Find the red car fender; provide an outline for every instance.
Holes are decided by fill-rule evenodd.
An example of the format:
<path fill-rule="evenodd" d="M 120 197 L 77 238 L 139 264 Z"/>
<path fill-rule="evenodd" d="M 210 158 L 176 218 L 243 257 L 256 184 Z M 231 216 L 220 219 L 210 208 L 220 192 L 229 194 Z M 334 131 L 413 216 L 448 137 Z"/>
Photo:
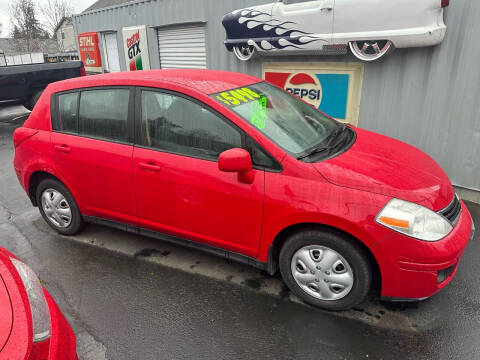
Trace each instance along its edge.
<path fill-rule="evenodd" d="M 45 298 L 50 312 L 51 324 L 51 337 L 48 341 L 49 345 L 48 360 L 62 360 L 67 359 L 69 360 L 77 358 L 76 351 L 76 338 L 71 328 L 58 306 L 48 292 L 44 289 Z"/>
<path fill-rule="evenodd" d="M 22 127 L 37 129 L 35 130 L 51 131 L 51 121 L 50 100 L 52 92 L 51 93 L 52 86 L 48 85 L 38 100 L 33 110 Z"/>
<path fill-rule="evenodd" d="M 389 235 L 392 231 L 376 223 L 374 219 L 377 214 L 389 200 L 388 196 L 342 187 L 329 183 L 309 164 L 305 164 L 300 170 L 305 176 L 298 180 L 294 174 L 285 181 L 276 181 L 276 173 L 266 173 L 266 197 L 264 211 L 264 220 L 262 237 L 258 260 L 266 262 L 271 245 L 282 231 L 293 226 L 312 224 L 322 225 L 339 229 L 357 239 L 365 246 L 370 249 Z M 284 201 L 286 195 L 291 199 L 288 203 Z M 312 191 L 313 188 L 320 188 L 319 191 Z M 294 161 L 287 157 L 284 161 Z M 282 175 L 287 177 L 286 169 Z M 337 199 L 340 193 L 343 199 Z"/>
<path fill-rule="evenodd" d="M 51 325 L 51 334 L 50 338 L 42 342 L 33 343 L 32 325 L 32 317 L 27 293 L 23 283 L 17 271 L 10 258 L 19 259 L 3 248 L 0 248 L 0 276 L 3 280 L 6 286 L 12 305 L 14 322 L 11 333 L 5 346 L 0 353 L 0 360 L 38 360 L 42 359 L 55 360 L 70 360 L 77 359 L 76 350 L 76 338 L 70 326 L 59 308 L 45 288 L 43 288 L 43 291 L 50 315 Z"/>
<path fill-rule="evenodd" d="M 33 338 L 32 329 L 32 319 L 28 296 L 22 281 L 16 269 L 9 259 L 9 256 L 16 258 L 8 252 L 2 252 L 0 255 L 0 274 L 5 284 L 11 300 L 14 320 L 12 329 L 8 340 L 0 354 L 0 360 L 13 359 L 27 359 L 31 351 Z"/>
<path fill-rule="evenodd" d="M 25 188 L 24 188 L 28 195 L 28 190 L 30 186 L 30 182 L 33 174 L 36 172 L 45 172 L 58 179 L 66 186 L 64 181 L 61 175 L 56 172 L 53 168 L 45 163 L 44 164 L 41 163 L 35 164 L 31 167 L 25 172 L 24 180 Z M 69 190 L 73 195 L 78 205 L 82 201 L 78 201 L 74 194 L 75 194 L 75 191 L 69 188 Z"/>
<path fill-rule="evenodd" d="M 41 131 L 16 149 L 16 162 L 22 164 L 22 166 L 15 166 L 16 172 L 20 171 L 21 176 L 20 181 L 28 196 L 32 175 L 36 172 L 45 172 L 60 180 L 69 190 L 72 194 L 80 208 L 82 203 L 81 199 L 75 196 L 76 191 L 68 186 L 60 173 L 56 171 L 56 167 L 52 158 L 51 149 L 51 132 Z M 36 156 L 27 156 L 33 152 L 39 155 Z M 45 149 L 38 150 L 42 145 Z"/>

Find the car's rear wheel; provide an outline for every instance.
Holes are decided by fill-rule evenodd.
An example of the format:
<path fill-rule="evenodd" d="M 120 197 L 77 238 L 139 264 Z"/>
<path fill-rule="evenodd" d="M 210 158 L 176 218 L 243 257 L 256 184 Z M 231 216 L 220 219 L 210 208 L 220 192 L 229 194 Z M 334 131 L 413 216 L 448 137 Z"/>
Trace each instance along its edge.
<path fill-rule="evenodd" d="M 38 185 L 36 193 L 36 200 L 43 218 L 54 230 L 64 235 L 73 235 L 82 229 L 83 223 L 82 217 L 78 207 L 70 192 L 62 183 L 57 180 L 49 178 L 44 180 Z"/>
<path fill-rule="evenodd" d="M 247 61 L 254 57 L 256 53 L 256 48 L 252 45 L 245 44 L 245 45 L 236 46 L 232 49 L 237 58 L 242 61 Z"/>
<path fill-rule="evenodd" d="M 339 233 L 326 230 L 319 230 L 315 229 L 296 233 L 289 238 L 283 246 L 280 252 L 279 264 L 283 279 L 292 292 L 307 303 L 322 308 L 335 311 L 348 309 L 362 302 L 369 293 L 372 282 L 372 271 L 368 260 L 362 248 L 351 239 Z"/>
<path fill-rule="evenodd" d="M 377 60 L 389 53 L 394 47 L 392 42 L 388 40 L 365 40 L 361 41 L 353 41 L 349 43 L 350 49 L 356 58 L 366 62 L 373 61 Z"/>

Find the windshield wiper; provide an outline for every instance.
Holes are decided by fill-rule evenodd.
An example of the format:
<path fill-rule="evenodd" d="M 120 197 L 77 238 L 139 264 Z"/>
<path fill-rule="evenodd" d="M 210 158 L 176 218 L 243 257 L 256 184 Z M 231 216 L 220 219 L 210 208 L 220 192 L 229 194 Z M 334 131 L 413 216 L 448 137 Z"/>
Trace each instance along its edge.
<path fill-rule="evenodd" d="M 329 139 L 327 143 L 327 146 L 331 146 L 333 144 L 334 140 L 336 140 L 340 134 L 342 134 L 346 129 L 346 125 L 342 123 L 340 123 L 338 127 L 335 130 L 329 137 Z"/>
<path fill-rule="evenodd" d="M 297 160 L 301 160 L 308 157 L 312 156 L 312 155 L 328 151 L 332 149 L 332 145 L 335 139 L 341 134 L 345 131 L 347 125 L 341 124 L 329 135 L 327 143 L 323 146 L 321 146 L 314 148 L 310 151 L 304 155 L 297 157 Z"/>
<path fill-rule="evenodd" d="M 297 157 L 297 160 L 301 160 L 308 157 L 312 156 L 312 155 L 324 152 L 331 149 L 330 148 L 329 146 L 321 146 L 323 147 L 318 147 L 311 150 L 311 151 L 304 155 Z"/>

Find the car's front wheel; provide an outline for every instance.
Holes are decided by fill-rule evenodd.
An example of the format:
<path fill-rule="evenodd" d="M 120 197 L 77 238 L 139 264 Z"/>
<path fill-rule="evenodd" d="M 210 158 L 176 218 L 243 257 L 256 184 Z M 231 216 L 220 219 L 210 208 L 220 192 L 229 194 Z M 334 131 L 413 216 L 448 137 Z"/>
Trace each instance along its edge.
<path fill-rule="evenodd" d="M 247 61 L 251 59 L 255 56 L 256 52 L 255 46 L 246 44 L 244 45 L 236 46 L 232 49 L 235 55 L 239 60 L 243 61 Z"/>
<path fill-rule="evenodd" d="M 36 200 L 42 216 L 47 223 L 56 231 L 64 235 L 73 235 L 79 231 L 83 225 L 82 217 L 78 207 L 73 197 L 68 189 L 60 182 L 52 178 L 49 178 L 44 180 L 38 185 L 36 195 Z"/>
<path fill-rule="evenodd" d="M 283 279 L 292 292 L 307 303 L 322 308 L 335 311 L 348 309 L 362 302 L 368 294 L 372 283 L 372 274 L 369 262 L 362 248 L 351 239 L 339 233 L 326 230 L 313 229 L 308 231 L 298 232 L 291 236 L 281 248 L 279 261 L 280 269 Z"/>
<path fill-rule="evenodd" d="M 367 40 L 365 41 L 353 41 L 349 43 L 350 49 L 354 56 L 361 60 L 366 62 L 373 61 L 377 60 L 389 53 L 394 47 L 391 41 L 387 40 Z"/>

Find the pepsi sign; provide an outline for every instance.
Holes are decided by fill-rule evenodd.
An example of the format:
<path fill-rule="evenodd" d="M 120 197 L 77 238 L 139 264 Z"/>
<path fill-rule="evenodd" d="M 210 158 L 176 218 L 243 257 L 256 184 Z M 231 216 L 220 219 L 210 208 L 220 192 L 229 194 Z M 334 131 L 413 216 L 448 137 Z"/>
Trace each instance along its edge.
<path fill-rule="evenodd" d="M 329 115 L 335 118 L 343 121 L 347 121 L 347 110 L 349 94 L 350 74 L 334 73 L 324 73 L 307 71 L 277 72 L 265 71 L 264 78 L 269 82 L 283 88 L 287 91 L 309 103 Z"/>

